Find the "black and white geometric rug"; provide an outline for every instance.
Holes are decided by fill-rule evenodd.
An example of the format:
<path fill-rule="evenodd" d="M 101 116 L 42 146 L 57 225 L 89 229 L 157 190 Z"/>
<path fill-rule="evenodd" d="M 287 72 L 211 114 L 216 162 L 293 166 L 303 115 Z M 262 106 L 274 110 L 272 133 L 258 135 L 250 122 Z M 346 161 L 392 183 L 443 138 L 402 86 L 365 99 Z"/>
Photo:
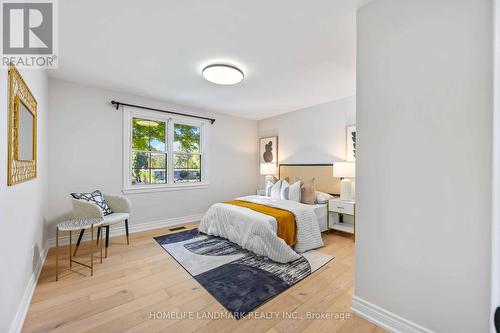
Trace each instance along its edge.
<path fill-rule="evenodd" d="M 187 272 L 188 272 L 237 319 L 248 313 L 303 279 L 330 261 L 333 257 L 314 250 L 302 254 L 300 258 L 292 262 L 284 264 L 275 262 L 266 257 L 259 256 L 225 239 L 199 233 L 197 229 L 193 229 L 154 238 Z"/>

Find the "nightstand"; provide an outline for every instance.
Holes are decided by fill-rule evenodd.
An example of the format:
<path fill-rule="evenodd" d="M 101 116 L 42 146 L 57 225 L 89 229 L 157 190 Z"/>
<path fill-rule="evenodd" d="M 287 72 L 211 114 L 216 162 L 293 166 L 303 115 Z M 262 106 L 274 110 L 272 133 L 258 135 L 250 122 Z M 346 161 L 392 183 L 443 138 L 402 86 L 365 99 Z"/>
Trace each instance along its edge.
<path fill-rule="evenodd" d="M 266 196 L 266 190 L 264 189 L 257 189 L 256 194 L 262 196 Z"/>
<path fill-rule="evenodd" d="M 328 225 L 329 229 L 331 229 L 353 234 L 355 240 L 355 215 L 356 205 L 354 200 L 340 200 L 338 197 L 333 199 L 329 200 L 328 207 L 329 214 Z M 353 217 L 352 221 L 344 221 L 344 215 L 348 215 Z M 330 216 L 330 214 L 338 214 L 338 220 Z"/>

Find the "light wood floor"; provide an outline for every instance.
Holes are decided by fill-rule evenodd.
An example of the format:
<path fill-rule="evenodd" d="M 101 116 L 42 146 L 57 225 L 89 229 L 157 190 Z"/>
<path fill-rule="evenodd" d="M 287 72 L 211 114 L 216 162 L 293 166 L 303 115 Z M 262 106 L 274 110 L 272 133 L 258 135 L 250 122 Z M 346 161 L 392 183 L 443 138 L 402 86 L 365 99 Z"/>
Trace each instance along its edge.
<path fill-rule="evenodd" d="M 311 275 L 257 309 L 261 313 L 267 311 L 280 313 L 277 318 L 267 319 L 245 318 L 241 320 L 227 319 L 214 320 L 204 319 L 151 319 L 152 312 L 173 312 L 180 316 L 182 312 L 189 312 L 196 317 L 201 317 L 211 312 L 225 313 L 224 308 L 154 241 L 153 237 L 170 233 L 167 228 L 132 234 L 130 247 L 126 245 L 125 237 L 111 238 L 108 258 L 95 266 L 94 277 L 90 277 L 90 269 L 73 266 L 73 271 L 66 270 L 60 276 L 59 282 L 55 282 L 55 249 L 50 250 L 33 297 L 22 332 L 236 332 L 386 332 L 361 318 L 350 314 L 351 299 L 354 289 L 354 245 L 353 240 L 338 234 L 323 235 L 326 246 L 319 250 L 335 256 L 335 259 Z M 281 313 L 285 311 L 294 312 L 299 316 L 305 316 L 307 311 L 331 313 L 340 312 L 349 312 L 350 320 L 304 320 L 284 319 Z M 68 267 L 68 247 L 59 249 L 64 257 L 60 260 L 61 267 Z M 195 223 L 186 227 L 195 227 Z M 80 253 L 85 254 L 85 247 Z M 83 254 L 79 259 L 84 260 Z"/>

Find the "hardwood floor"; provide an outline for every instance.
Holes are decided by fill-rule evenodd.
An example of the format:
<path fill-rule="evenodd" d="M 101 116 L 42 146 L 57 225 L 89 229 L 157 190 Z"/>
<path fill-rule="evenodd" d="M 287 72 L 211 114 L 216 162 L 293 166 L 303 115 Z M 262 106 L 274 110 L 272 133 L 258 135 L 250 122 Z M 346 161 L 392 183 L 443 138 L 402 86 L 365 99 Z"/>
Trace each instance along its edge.
<path fill-rule="evenodd" d="M 45 263 L 24 324 L 22 332 L 244 332 L 386 332 L 367 321 L 350 313 L 351 299 L 354 289 L 354 245 L 353 240 L 337 234 L 323 235 L 326 246 L 319 251 L 334 255 L 335 259 L 311 275 L 257 309 L 254 318 L 216 320 L 204 318 L 210 313 L 227 314 L 226 310 L 169 255 L 154 241 L 153 237 L 169 233 L 169 229 L 165 228 L 130 235 L 130 246 L 126 245 L 125 237 L 115 237 L 110 240 L 109 257 L 95 266 L 94 277 L 90 277 L 90 269 L 83 267 L 73 267 L 72 271 L 68 270 L 60 271 L 59 281 L 55 283 L 55 249 L 51 249 Z M 351 318 L 342 320 L 329 319 L 288 319 L 283 317 L 283 311 L 305 317 L 307 311 L 328 313 L 346 313 Z M 68 247 L 61 248 L 60 267 L 68 268 Z M 269 319 L 255 318 L 265 312 L 277 312 L 280 314 Z M 87 245 L 83 246 L 78 257 L 82 261 L 89 257 L 85 255 Z M 183 313 L 195 319 L 180 319 Z M 174 318 L 165 319 L 168 313 L 173 313 Z M 195 222 L 185 227 L 196 227 Z"/>

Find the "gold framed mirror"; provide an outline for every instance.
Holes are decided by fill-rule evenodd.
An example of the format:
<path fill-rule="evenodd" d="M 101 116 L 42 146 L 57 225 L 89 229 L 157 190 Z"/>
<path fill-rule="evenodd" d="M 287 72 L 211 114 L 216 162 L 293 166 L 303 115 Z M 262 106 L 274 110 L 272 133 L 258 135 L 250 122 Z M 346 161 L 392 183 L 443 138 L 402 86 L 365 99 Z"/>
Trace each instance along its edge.
<path fill-rule="evenodd" d="M 9 99 L 8 140 L 8 185 L 10 186 L 36 178 L 37 174 L 37 102 L 33 95 L 14 65 L 10 65 L 9 70 Z"/>

